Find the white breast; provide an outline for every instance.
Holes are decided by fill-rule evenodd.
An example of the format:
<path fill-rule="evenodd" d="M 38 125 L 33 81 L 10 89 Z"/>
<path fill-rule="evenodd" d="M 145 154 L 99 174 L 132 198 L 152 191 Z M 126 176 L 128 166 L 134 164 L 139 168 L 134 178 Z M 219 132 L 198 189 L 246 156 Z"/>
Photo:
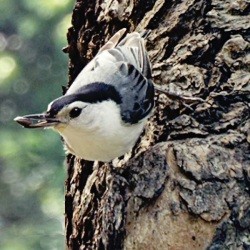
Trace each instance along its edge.
<path fill-rule="evenodd" d="M 143 129 L 145 121 L 134 125 L 126 124 L 121 120 L 119 106 L 112 101 L 105 101 L 105 105 L 103 102 L 91 105 L 91 111 L 85 114 L 87 121 L 89 121 L 85 127 L 79 125 L 78 127 L 72 126 L 68 126 L 58 131 L 63 137 L 68 151 L 73 154 L 83 159 L 93 161 L 97 160 L 105 162 L 111 161 L 115 158 L 123 155 L 132 149 Z M 96 117 L 91 117 L 93 113 Z"/>

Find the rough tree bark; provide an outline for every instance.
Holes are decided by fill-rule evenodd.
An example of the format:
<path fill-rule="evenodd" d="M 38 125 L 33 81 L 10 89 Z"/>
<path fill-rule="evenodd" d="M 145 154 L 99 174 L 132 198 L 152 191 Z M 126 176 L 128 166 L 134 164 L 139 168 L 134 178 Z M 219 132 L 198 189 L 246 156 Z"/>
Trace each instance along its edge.
<path fill-rule="evenodd" d="M 102 44 L 120 28 L 125 27 L 130 31 L 148 29 L 152 30 L 147 40 L 147 46 L 153 67 L 154 82 L 179 95 L 201 97 L 205 102 L 194 102 L 187 105 L 180 100 L 169 97 L 161 93 L 156 94 L 156 109 L 134 150 L 121 159 L 108 164 L 87 162 L 69 155 L 67 159 L 68 167 L 68 178 L 66 182 L 66 242 L 69 249 L 250 249 L 250 204 L 249 193 L 250 171 L 250 130 L 249 113 L 250 85 L 250 2 L 246 0 L 129 0 L 78 0 L 73 11 L 72 25 L 68 33 L 69 46 L 63 50 L 69 54 L 69 86 L 90 59 L 95 55 Z"/>

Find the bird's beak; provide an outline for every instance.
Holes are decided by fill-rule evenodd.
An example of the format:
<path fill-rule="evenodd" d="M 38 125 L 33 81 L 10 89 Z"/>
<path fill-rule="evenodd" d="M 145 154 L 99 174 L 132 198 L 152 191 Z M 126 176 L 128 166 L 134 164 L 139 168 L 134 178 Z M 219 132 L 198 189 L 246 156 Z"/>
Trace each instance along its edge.
<path fill-rule="evenodd" d="M 57 120 L 59 119 L 47 117 L 49 116 L 45 114 L 30 114 L 32 115 L 20 116 L 16 117 L 14 120 L 24 127 L 27 128 L 41 128 L 52 127 L 56 125 L 61 121 Z"/>

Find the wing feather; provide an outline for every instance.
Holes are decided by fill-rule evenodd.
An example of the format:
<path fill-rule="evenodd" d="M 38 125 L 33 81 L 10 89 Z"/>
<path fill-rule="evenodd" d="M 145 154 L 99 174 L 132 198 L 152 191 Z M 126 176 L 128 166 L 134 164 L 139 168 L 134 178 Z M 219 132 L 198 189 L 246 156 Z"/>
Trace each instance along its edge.
<path fill-rule="evenodd" d="M 121 111 L 122 120 L 126 123 L 134 124 L 137 123 L 144 118 L 150 113 L 153 108 L 154 104 L 154 87 L 153 82 L 149 79 L 145 78 L 133 65 L 126 63 L 122 63 L 121 67 L 123 68 L 122 72 L 125 73 L 124 68 L 127 68 L 126 73 L 122 79 L 123 79 L 119 84 L 114 85 L 117 89 L 122 97 L 122 101 L 120 105 Z"/>
<path fill-rule="evenodd" d="M 143 39 L 139 33 L 135 32 L 128 34 L 120 41 L 126 30 L 127 29 L 122 29 L 115 34 L 100 50 L 96 56 L 82 71 L 69 89 L 66 94 L 72 94 L 77 92 L 81 88 L 95 82 L 103 82 L 112 85 L 120 95 L 122 100 L 120 105 L 121 109 L 121 114 L 122 120 L 126 123 L 134 124 L 137 123 L 148 115 L 154 107 L 154 86 L 151 77 L 151 67 Z"/>

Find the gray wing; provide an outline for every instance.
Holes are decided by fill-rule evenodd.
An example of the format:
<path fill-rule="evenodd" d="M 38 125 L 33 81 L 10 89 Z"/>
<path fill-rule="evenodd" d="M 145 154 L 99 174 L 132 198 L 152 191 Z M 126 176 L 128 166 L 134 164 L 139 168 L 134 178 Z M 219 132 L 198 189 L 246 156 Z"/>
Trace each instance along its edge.
<path fill-rule="evenodd" d="M 122 120 L 126 123 L 134 124 L 137 123 L 144 118 L 150 113 L 154 106 L 154 87 L 153 82 L 149 79 L 145 78 L 132 64 L 126 63 L 121 63 L 119 72 L 123 75 L 122 79 L 118 84 L 114 84 L 114 86 L 120 94 L 122 98 L 120 106 L 121 108 L 121 112 Z"/>
<path fill-rule="evenodd" d="M 127 29 L 121 29 L 112 37 L 109 40 L 99 51 L 97 55 L 87 64 L 79 74 L 68 90 L 66 94 L 72 94 L 85 85 L 89 84 L 93 81 L 110 81 L 110 76 L 115 73 L 116 64 L 121 62 L 125 62 L 129 63 L 135 67 L 141 73 L 148 79 L 152 78 L 151 77 L 151 68 L 147 53 L 144 44 L 144 40 L 138 32 L 134 32 L 126 35 L 125 38 L 121 39 Z"/>
<path fill-rule="evenodd" d="M 151 66 L 145 46 L 144 42 L 144 38 L 137 32 L 132 32 L 134 33 L 127 34 L 125 38 L 121 40 L 117 47 L 125 57 L 125 61 L 129 62 L 137 68 L 146 78 L 151 79 L 152 75 L 151 70 Z"/>
<path fill-rule="evenodd" d="M 122 97 L 121 109 L 121 113 L 123 121 L 127 123 L 133 124 L 138 122 L 149 114 L 152 109 L 154 105 L 154 87 L 153 83 L 151 79 L 151 67 L 149 59 L 144 44 L 144 40 L 139 33 L 135 32 L 129 34 L 122 40 L 119 43 L 115 48 L 110 49 L 106 51 L 109 56 L 113 58 L 115 64 L 120 65 L 118 72 L 123 76 L 121 81 L 118 83 L 114 83 L 114 85 L 118 90 Z"/>
<path fill-rule="evenodd" d="M 122 29 L 115 34 L 100 50 L 96 57 L 85 67 L 68 90 L 66 94 L 72 94 L 78 92 L 82 88 L 94 82 L 96 83 L 101 82 L 113 86 L 120 95 L 122 100 L 120 104 L 122 120 L 126 123 L 135 124 L 147 116 L 154 106 L 154 88 L 153 83 L 151 80 L 151 67 L 145 47 L 144 40 L 139 33 L 135 32 L 126 35 L 125 39 L 120 40 L 126 30 Z"/>

